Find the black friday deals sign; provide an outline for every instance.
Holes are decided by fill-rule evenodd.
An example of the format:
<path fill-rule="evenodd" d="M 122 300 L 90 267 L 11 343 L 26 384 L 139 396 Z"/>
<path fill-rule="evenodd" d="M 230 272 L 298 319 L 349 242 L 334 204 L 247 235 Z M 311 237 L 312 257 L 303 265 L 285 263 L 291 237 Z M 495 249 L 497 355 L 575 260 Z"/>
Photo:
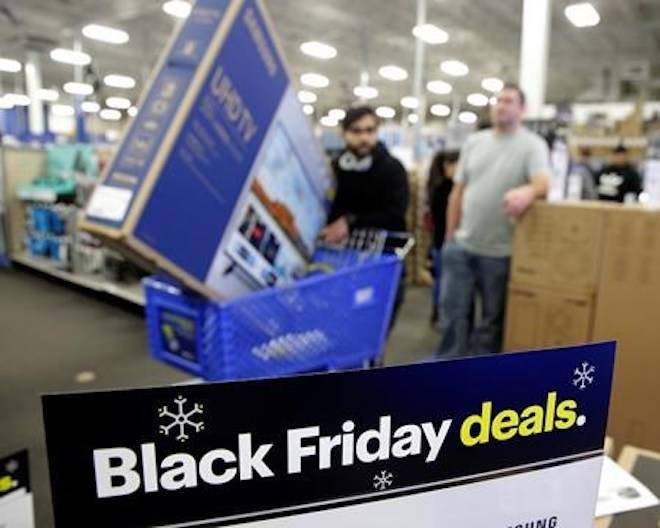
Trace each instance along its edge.
<path fill-rule="evenodd" d="M 46 396 L 43 401 L 55 515 L 57 527 L 226 526 L 240 524 L 262 528 L 310 526 L 395 527 L 404 522 L 423 528 L 444 525 L 469 528 L 495 524 L 510 528 L 538 521 L 548 526 L 582 526 L 592 519 L 597 493 L 614 358 L 614 344 L 598 344 L 581 347 L 364 371 L 245 382 Z"/>

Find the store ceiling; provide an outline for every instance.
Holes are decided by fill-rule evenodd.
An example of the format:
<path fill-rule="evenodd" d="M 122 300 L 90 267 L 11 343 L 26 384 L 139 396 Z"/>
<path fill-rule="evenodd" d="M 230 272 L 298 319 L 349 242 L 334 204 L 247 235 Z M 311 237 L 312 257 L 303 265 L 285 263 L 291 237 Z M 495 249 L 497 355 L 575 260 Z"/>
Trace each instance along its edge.
<path fill-rule="evenodd" d="M 416 17 L 414 0 L 266 0 L 294 72 L 314 71 L 328 75 L 331 86 L 317 91 L 321 109 L 349 103 L 366 56 L 372 84 L 380 90 L 379 103 L 396 105 L 401 97 L 411 92 L 415 42 L 410 32 Z M 51 62 L 46 53 L 54 46 L 70 47 L 83 25 L 93 22 L 120 27 L 129 32 L 131 39 L 127 45 L 114 46 L 84 39 L 84 49 L 94 58 L 93 67 L 100 76 L 109 73 L 127 74 L 138 78 L 138 87 L 130 94 L 135 100 L 177 20 L 163 13 L 160 0 L 0 0 L 0 55 L 24 60 L 26 48 L 43 52 L 44 85 L 60 86 L 73 77 L 71 67 Z M 594 2 L 603 20 L 596 28 L 576 29 L 562 14 L 569 0 L 554 0 L 549 75 L 548 99 L 554 102 L 576 99 L 588 92 L 602 75 L 605 68 L 618 69 L 633 61 L 646 61 L 649 65 L 660 56 L 660 0 L 598 0 Z M 446 30 L 451 37 L 447 44 L 427 48 L 426 80 L 440 78 L 451 82 L 457 95 L 463 98 L 469 93 L 480 90 L 481 79 L 490 75 L 512 80 L 517 77 L 522 0 L 429 0 L 428 20 Z M 337 47 L 338 57 L 329 61 L 322 61 L 305 56 L 299 50 L 299 44 L 307 40 L 319 40 Z M 439 62 L 454 57 L 468 64 L 471 70 L 468 76 L 459 80 L 450 78 L 440 72 Z M 407 69 L 411 75 L 406 82 L 394 82 L 381 79 L 376 72 L 383 64 L 396 64 Z M 20 87 L 20 76 L 4 73 L 2 79 L 5 91 Z M 447 102 L 449 97 L 431 96 L 432 101 Z M 106 89 L 101 98 L 118 90 Z"/>

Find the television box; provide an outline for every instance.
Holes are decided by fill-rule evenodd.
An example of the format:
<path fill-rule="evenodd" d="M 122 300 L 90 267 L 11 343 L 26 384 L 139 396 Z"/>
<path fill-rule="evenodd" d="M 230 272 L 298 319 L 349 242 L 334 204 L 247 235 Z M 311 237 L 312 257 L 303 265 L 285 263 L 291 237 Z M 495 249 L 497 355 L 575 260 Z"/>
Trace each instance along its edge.
<path fill-rule="evenodd" d="M 595 299 L 593 294 L 512 283 L 509 285 L 507 307 L 504 350 L 509 351 L 521 351 L 540 348 L 581 344 L 591 341 L 594 313 Z"/>
<path fill-rule="evenodd" d="M 517 226 L 514 235 L 511 275 L 512 282 L 547 287 L 556 287 L 592 293 L 597 290 L 606 224 L 606 213 L 617 206 L 595 202 L 588 202 L 552 204 L 541 202 L 534 205 Z"/>
<path fill-rule="evenodd" d="M 187 286 L 209 297 L 231 298 L 261 287 L 287 283 L 303 270 L 312 253 L 318 233 L 325 223 L 332 177 L 330 167 L 313 134 L 308 118 L 303 114 L 283 56 L 261 3 L 256 0 L 198 0 L 189 16 L 163 56 L 139 108 L 139 112 L 87 206 L 82 227 L 143 264 L 148 263 L 171 274 Z"/>

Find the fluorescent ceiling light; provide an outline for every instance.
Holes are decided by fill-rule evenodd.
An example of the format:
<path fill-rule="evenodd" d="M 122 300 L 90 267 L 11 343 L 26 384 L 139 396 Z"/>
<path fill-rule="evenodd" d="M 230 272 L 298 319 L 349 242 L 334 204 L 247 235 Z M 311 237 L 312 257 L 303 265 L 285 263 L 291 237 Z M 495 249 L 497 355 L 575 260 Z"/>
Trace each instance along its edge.
<path fill-rule="evenodd" d="M 324 43 L 316 41 L 309 41 L 301 44 L 300 49 L 304 54 L 320 59 L 325 60 L 331 59 L 337 57 L 337 51 L 334 47 Z"/>
<path fill-rule="evenodd" d="M 326 76 L 316 73 L 303 73 L 300 78 L 301 83 L 307 86 L 315 88 L 324 88 L 328 86 L 330 82 Z"/>
<path fill-rule="evenodd" d="M 489 99 L 486 95 L 479 93 L 473 93 L 468 95 L 467 100 L 468 103 L 473 106 L 482 107 L 489 105 Z"/>
<path fill-rule="evenodd" d="M 469 67 L 464 63 L 460 61 L 456 60 L 448 60 L 442 62 L 440 66 L 441 70 L 448 75 L 457 77 L 466 76 L 469 72 Z"/>
<path fill-rule="evenodd" d="M 4 72 L 15 73 L 21 71 L 23 65 L 19 61 L 12 59 L 4 58 L 0 58 L 0 71 Z"/>
<path fill-rule="evenodd" d="M 449 39 L 448 33 L 440 28 L 432 24 L 421 24 L 423 25 L 418 25 L 413 28 L 412 32 L 415 37 L 429 44 L 434 45 L 446 43 Z"/>
<path fill-rule="evenodd" d="M 304 90 L 302 90 L 298 92 L 298 98 L 301 103 L 306 104 L 311 104 L 316 103 L 318 98 L 316 94 L 310 91 Z"/>
<path fill-rule="evenodd" d="M 169 0 L 163 4 L 162 8 L 165 13 L 171 16 L 179 18 L 187 18 L 190 14 L 192 9 L 192 5 L 188 2 L 183 0 Z"/>
<path fill-rule="evenodd" d="M 328 116 L 338 121 L 342 120 L 345 118 L 346 114 L 345 110 L 338 108 L 333 108 L 335 109 L 331 109 L 328 113 Z"/>
<path fill-rule="evenodd" d="M 90 64 L 92 59 L 90 55 L 83 52 L 61 48 L 51 50 L 50 54 L 50 58 L 54 61 L 67 64 L 83 66 Z"/>
<path fill-rule="evenodd" d="M 495 93 L 501 91 L 504 85 L 504 83 L 501 79 L 493 77 L 483 79 L 481 85 L 484 90 Z"/>
<path fill-rule="evenodd" d="M 128 109 L 133 105 L 129 99 L 122 97 L 108 97 L 105 102 L 106 106 L 113 109 L 126 110 Z"/>
<path fill-rule="evenodd" d="M 430 113 L 438 117 L 448 117 L 451 113 L 451 108 L 444 104 L 435 104 L 430 107 Z"/>
<path fill-rule="evenodd" d="M 86 96 L 90 95 L 94 92 L 94 88 L 91 84 L 75 82 L 67 82 L 63 87 L 64 91 L 69 94 L 74 95 Z"/>
<path fill-rule="evenodd" d="M 355 96 L 364 99 L 373 99 L 378 97 L 379 93 L 377 89 L 373 87 L 361 85 L 354 88 L 353 92 Z"/>
<path fill-rule="evenodd" d="M 419 101 L 416 97 L 410 96 L 404 96 L 400 101 L 401 106 L 408 109 L 417 109 L 419 106 Z"/>
<path fill-rule="evenodd" d="M 99 115 L 103 120 L 116 121 L 121 120 L 121 111 L 114 109 L 105 108 L 100 111 Z"/>
<path fill-rule="evenodd" d="M 408 72 L 404 69 L 398 66 L 394 65 L 384 65 L 379 70 L 379 75 L 386 79 L 393 81 L 405 81 L 408 77 Z"/>
<path fill-rule="evenodd" d="M 394 108 L 387 106 L 381 106 L 375 109 L 375 111 L 378 116 L 384 119 L 390 119 L 395 117 L 396 116 L 396 112 Z"/>
<path fill-rule="evenodd" d="M 59 100 L 59 92 L 54 89 L 46 89 L 42 88 L 37 91 L 36 95 L 38 99 L 43 101 L 52 102 Z"/>
<path fill-rule="evenodd" d="M 137 116 L 138 112 L 138 111 L 137 107 L 133 106 L 132 105 L 129 109 L 128 107 L 127 113 L 130 117 L 134 117 Z"/>
<path fill-rule="evenodd" d="M 83 112 L 90 113 L 95 113 L 99 112 L 100 108 L 100 104 L 94 101 L 84 101 L 81 105 L 81 110 L 82 108 Z"/>
<path fill-rule="evenodd" d="M 329 116 L 323 116 L 320 120 L 321 125 L 325 127 L 335 127 L 338 125 L 338 121 Z"/>
<path fill-rule="evenodd" d="M 407 119 L 410 124 L 417 124 L 419 121 L 419 116 L 416 114 L 409 114 Z"/>
<path fill-rule="evenodd" d="M 28 106 L 31 101 L 27 95 L 21 94 L 11 93 L 7 93 L 3 98 L 7 104 L 11 104 L 13 106 Z"/>
<path fill-rule="evenodd" d="M 427 88 L 430 92 L 441 95 L 445 95 L 452 92 L 452 86 L 448 83 L 444 81 L 440 80 L 434 80 L 427 83 Z"/>
<path fill-rule="evenodd" d="M 478 118 L 477 114 L 473 112 L 469 111 L 464 111 L 459 113 L 459 119 L 462 123 L 467 124 L 473 124 L 477 122 Z"/>
<path fill-rule="evenodd" d="M 579 28 L 592 27 L 598 25 L 600 21 L 600 15 L 592 3 L 588 2 L 583 2 L 570 5 L 566 7 L 564 12 L 569 21 L 575 26 Z"/>
<path fill-rule="evenodd" d="M 112 44 L 126 44 L 129 40 L 129 34 L 123 30 L 96 24 L 90 24 L 83 27 L 82 32 L 84 36 L 90 39 L 96 40 Z"/>
<path fill-rule="evenodd" d="M 490 105 L 493 106 L 497 104 L 497 97 L 493 96 L 489 99 L 489 101 Z"/>
<path fill-rule="evenodd" d="M 75 115 L 75 111 L 73 107 L 69 105 L 56 104 L 51 107 L 51 112 L 54 116 L 61 117 L 71 117 Z"/>
<path fill-rule="evenodd" d="M 314 114 L 314 107 L 310 104 L 304 104 L 302 110 L 303 108 L 303 113 L 306 115 L 310 115 Z"/>
<path fill-rule="evenodd" d="M 129 76 L 116 74 L 109 74 L 104 77 L 103 81 L 105 85 L 111 87 L 116 88 L 127 89 L 131 89 L 135 87 L 136 83 L 135 79 Z"/>

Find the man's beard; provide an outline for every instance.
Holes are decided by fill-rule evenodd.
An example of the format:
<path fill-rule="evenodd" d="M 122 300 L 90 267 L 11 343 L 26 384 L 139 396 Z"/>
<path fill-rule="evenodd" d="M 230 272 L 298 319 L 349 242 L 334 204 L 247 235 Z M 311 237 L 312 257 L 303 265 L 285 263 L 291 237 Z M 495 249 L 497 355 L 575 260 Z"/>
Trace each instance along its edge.
<path fill-rule="evenodd" d="M 372 154 L 375 148 L 376 147 L 365 144 L 358 147 L 354 147 L 348 146 L 348 150 L 352 152 L 356 156 L 362 158 L 366 157 Z"/>

